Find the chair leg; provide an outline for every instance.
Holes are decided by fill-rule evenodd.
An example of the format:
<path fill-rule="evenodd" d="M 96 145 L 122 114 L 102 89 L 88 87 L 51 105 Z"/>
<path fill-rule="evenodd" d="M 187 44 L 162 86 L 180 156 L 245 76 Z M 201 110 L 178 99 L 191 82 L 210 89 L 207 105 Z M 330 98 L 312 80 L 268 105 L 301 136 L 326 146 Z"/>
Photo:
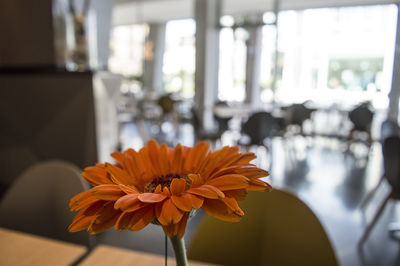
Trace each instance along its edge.
<path fill-rule="evenodd" d="M 360 206 L 361 209 L 364 209 L 366 205 L 370 200 L 374 194 L 380 186 L 384 179 L 384 176 L 382 176 L 379 181 L 377 185 L 369 192 L 368 193 L 363 200 Z"/>
<path fill-rule="evenodd" d="M 366 228 L 358 243 L 358 247 L 361 248 L 362 246 L 362 245 L 368 237 L 371 231 L 378 220 L 384 209 L 386 204 L 391 197 L 391 192 L 385 199 L 381 205 L 373 218 L 371 222 Z"/>

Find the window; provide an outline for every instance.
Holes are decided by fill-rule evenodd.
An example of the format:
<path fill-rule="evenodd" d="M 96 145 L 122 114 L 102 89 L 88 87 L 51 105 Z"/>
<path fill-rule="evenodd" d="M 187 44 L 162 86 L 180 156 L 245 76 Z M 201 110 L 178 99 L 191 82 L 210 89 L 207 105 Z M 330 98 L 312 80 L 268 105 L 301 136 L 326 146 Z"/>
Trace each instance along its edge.
<path fill-rule="evenodd" d="M 134 93 L 139 92 L 142 88 L 143 61 L 145 49 L 144 48 L 145 38 L 148 32 L 148 25 L 144 24 L 140 24 L 138 25 L 130 25 L 118 26 L 113 29 L 111 33 L 109 67 L 110 71 L 116 73 L 121 74 L 127 78 L 127 80 L 121 88 L 121 93 Z"/>
<path fill-rule="evenodd" d="M 371 101 L 376 108 L 386 108 L 388 104 L 387 95 L 390 89 L 393 61 L 397 13 L 396 5 L 384 5 L 382 6 L 372 6 L 337 8 L 313 9 L 298 11 L 284 11 L 280 13 L 278 27 L 278 71 L 275 96 L 277 101 L 285 103 L 299 102 L 310 100 L 323 104 L 339 103 L 349 105 L 353 105 L 361 101 Z M 269 40 L 267 35 L 271 35 L 266 28 L 264 32 L 263 60 L 262 73 L 267 73 L 260 79 L 260 84 L 268 89 L 271 83 L 268 77 L 271 49 L 274 40 Z"/>
<path fill-rule="evenodd" d="M 195 61 L 195 23 L 193 19 L 185 19 L 183 20 L 176 20 L 168 22 L 166 28 L 166 43 L 165 47 L 163 68 L 165 87 L 166 92 L 180 92 L 181 96 L 188 98 L 194 97 L 194 83 Z"/>
<path fill-rule="evenodd" d="M 245 81 L 246 75 L 245 71 L 246 67 L 246 41 L 248 37 L 248 32 L 242 28 L 231 29 L 233 28 L 223 28 L 220 32 L 220 44 L 219 75 L 219 85 L 218 98 L 223 101 L 243 101 L 245 97 Z"/>
<path fill-rule="evenodd" d="M 143 24 L 144 25 L 136 25 L 118 26 L 113 29 L 111 38 L 110 51 L 109 68 L 112 72 L 121 74 L 125 76 L 141 76 L 143 71 L 144 44 L 148 29 L 148 26 Z"/>

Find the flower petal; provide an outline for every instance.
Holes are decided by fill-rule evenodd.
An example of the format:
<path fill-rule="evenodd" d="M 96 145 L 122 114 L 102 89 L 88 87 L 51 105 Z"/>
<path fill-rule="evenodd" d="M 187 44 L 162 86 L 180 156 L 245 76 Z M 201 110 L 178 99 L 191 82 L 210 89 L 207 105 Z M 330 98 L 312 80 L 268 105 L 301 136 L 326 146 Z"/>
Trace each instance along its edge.
<path fill-rule="evenodd" d="M 216 187 L 222 191 L 227 190 L 246 188 L 248 185 L 248 180 L 245 176 L 241 175 L 233 174 L 229 174 L 231 175 L 226 175 L 218 177 L 219 178 L 212 179 L 206 182 L 207 185 L 210 185 Z"/>
<path fill-rule="evenodd" d="M 129 174 L 124 170 L 114 165 L 107 163 L 106 164 L 106 170 L 111 174 L 111 178 L 116 184 L 120 184 L 129 185 L 133 183 L 132 180 L 133 180 Z"/>
<path fill-rule="evenodd" d="M 177 230 L 178 226 L 177 224 L 170 224 L 168 225 L 163 226 L 165 225 L 162 226 L 162 227 L 166 235 L 171 238 L 172 237 L 176 235 L 177 234 Z"/>
<path fill-rule="evenodd" d="M 175 149 L 174 152 L 172 164 L 171 168 L 171 172 L 174 173 L 180 173 L 182 172 L 183 162 L 182 146 L 179 144 L 178 144 Z"/>
<path fill-rule="evenodd" d="M 126 193 L 127 194 L 138 194 L 139 192 L 139 191 L 136 187 L 131 185 L 130 186 L 122 185 L 124 184 L 119 184 L 120 189 Z"/>
<path fill-rule="evenodd" d="M 245 166 L 247 167 L 240 166 L 239 167 L 235 167 L 237 168 L 233 170 L 234 173 L 243 175 L 249 178 L 249 179 L 258 178 L 264 177 L 269 175 L 268 171 L 255 167 L 251 167 Z"/>
<path fill-rule="evenodd" d="M 171 193 L 169 189 L 167 188 L 169 187 L 163 187 L 163 191 L 160 193 L 167 196 L 171 196 Z"/>
<path fill-rule="evenodd" d="M 147 204 L 142 202 L 138 199 L 138 195 L 140 194 L 129 194 L 122 197 L 115 202 L 114 207 L 115 209 L 119 209 L 126 212 L 132 212 L 143 207 L 147 205 Z"/>
<path fill-rule="evenodd" d="M 124 165 L 125 157 L 124 153 L 122 152 L 116 151 L 118 152 L 113 152 L 111 155 L 112 159 L 113 158 L 122 166 Z"/>
<path fill-rule="evenodd" d="M 137 158 L 137 152 L 132 149 L 128 149 L 125 153 L 125 160 L 126 169 L 128 172 L 133 178 L 135 182 L 134 185 L 137 186 L 141 185 L 144 181 L 142 177 L 146 175 L 145 169 L 141 168 L 139 164 Z"/>
<path fill-rule="evenodd" d="M 204 184 L 204 180 L 202 179 L 200 175 L 196 174 L 188 174 L 188 179 L 189 177 L 192 182 L 191 185 L 192 188 L 200 186 Z"/>
<path fill-rule="evenodd" d="M 174 204 L 180 209 L 183 211 L 189 212 L 193 209 L 198 209 L 202 206 L 203 202 L 203 198 L 201 198 L 195 195 L 193 195 L 189 193 L 186 193 L 180 196 L 171 196 L 171 199 Z"/>
<path fill-rule="evenodd" d="M 226 197 L 230 197 L 234 198 L 238 201 L 243 201 L 245 198 L 247 194 L 247 190 L 245 189 L 237 189 L 235 190 L 228 190 L 224 191 L 224 193 Z"/>
<path fill-rule="evenodd" d="M 249 182 L 249 187 L 248 185 L 247 190 L 252 191 L 265 191 L 267 189 L 269 191 L 273 190 L 272 189 L 272 187 L 267 183 L 261 180 L 257 179 L 251 179 Z"/>
<path fill-rule="evenodd" d="M 167 175 L 169 172 L 170 174 L 170 163 L 168 153 L 168 146 L 167 148 L 166 144 L 162 144 L 160 150 L 160 167 L 161 175 Z"/>
<path fill-rule="evenodd" d="M 85 191 L 78 194 L 71 199 L 69 205 L 70 210 L 73 211 L 79 210 L 85 207 L 98 201 L 100 200 L 93 196 L 90 190 L 86 191 Z"/>
<path fill-rule="evenodd" d="M 161 167 L 159 162 L 160 160 L 160 154 L 159 150 L 160 150 L 158 143 L 153 139 L 152 139 L 148 141 L 146 145 L 148 148 L 148 155 L 154 169 L 157 174 L 161 174 Z"/>
<path fill-rule="evenodd" d="M 232 162 L 231 165 L 239 165 L 243 166 L 247 165 L 251 165 L 250 162 L 251 161 L 256 158 L 255 154 L 251 152 L 247 152 L 249 153 L 241 153 L 237 160 Z"/>
<path fill-rule="evenodd" d="M 175 224 L 179 222 L 183 216 L 183 212 L 176 207 L 173 203 L 171 199 L 166 199 L 162 204 L 158 204 L 156 208 L 156 215 L 159 222 L 163 225 Z"/>
<path fill-rule="evenodd" d="M 229 149 L 230 148 L 226 146 L 221 149 L 211 153 L 206 159 L 201 162 L 201 166 L 200 167 L 201 171 L 199 171 L 200 175 L 206 180 L 210 177 L 210 175 L 217 167 L 220 162 L 226 155 Z"/>
<path fill-rule="evenodd" d="M 105 184 L 103 185 L 99 185 L 91 189 L 90 190 L 92 194 L 93 195 L 97 198 L 101 200 L 115 201 L 126 194 L 126 193 L 122 191 L 120 187 L 118 185 L 110 184 Z"/>
<path fill-rule="evenodd" d="M 240 216 L 243 216 L 244 214 L 244 213 L 239 206 L 237 202 L 234 198 L 230 198 L 226 197 L 222 199 L 221 199 L 234 213 Z"/>
<path fill-rule="evenodd" d="M 105 169 L 104 165 L 99 164 L 101 165 L 84 168 L 86 169 L 82 172 L 82 177 L 89 182 L 92 186 L 103 184 L 111 184 L 113 183 L 109 177 L 107 172 Z"/>
<path fill-rule="evenodd" d="M 171 183 L 170 187 L 172 195 L 176 195 L 180 194 L 184 192 L 186 188 L 186 181 L 183 179 L 174 178 Z"/>
<path fill-rule="evenodd" d="M 122 212 L 113 208 L 113 204 L 112 202 L 108 202 L 97 212 L 97 216 L 91 224 L 88 229 L 88 230 L 91 234 L 95 234 L 100 233 L 105 231 L 114 225 L 118 219 Z"/>
<path fill-rule="evenodd" d="M 229 167 L 233 162 L 237 161 L 240 157 L 239 148 L 237 147 L 228 147 L 225 154 L 223 155 L 222 156 L 218 163 L 215 167 L 209 174 L 211 179 L 214 174 L 218 172 L 222 169 Z"/>
<path fill-rule="evenodd" d="M 210 145 L 208 142 L 202 141 L 204 142 L 200 142 L 197 144 L 190 150 L 188 155 L 185 161 L 184 168 L 186 172 L 192 172 L 190 173 L 197 172 L 198 171 L 193 171 L 199 166 L 199 162 L 203 161 L 206 156 L 206 155 L 209 150 Z"/>
<path fill-rule="evenodd" d="M 226 221 L 233 222 L 238 222 L 240 219 L 241 217 L 242 216 L 232 211 L 232 209 L 221 200 L 209 199 L 205 199 L 203 204 L 202 209 L 209 214 L 214 216 L 219 219 Z"/>
<path fill-rule="evenodd" d="M 185 213 L 181 220 L 177 225 L 178 226 L 177 230 L 177 234 L 178 238 L 182 239 L 185 233 L 188 217 L 188 213 Z"/>
<path fill-rule="evenodd" d="M 115 229 L 118 230 L 122 231 L 128 229 L 132 231 L 136 231 L 140 230 L 146 226 L 155 219 L 154 205 L 150 205 L 146 207 L 138 210 L 134 212 L 128 212 L 130 213 L 125 212 L 121 215 L 115 225 Z"/>
<path fill-rule="evenodd" d="M 67 229 L 71 232 L 76 232 L 87 229 L 96 217 L 97 217 L 96 214 L 99 209 L 102 208 L 105 203 L 104 201 L 99 201 L 83 209 L 76 214 L 71 224 Z"/>
<path fill-rule="evenodd" d="M 154 207 L 155 206 L 151 205 L 147 207 L 139 210 L 134 213 L 135 214 L 132 218 L 131 220 L 129 229 L 133 231 L 137 231 L 142 229 L 143 228 L 155 219 L 155 214 Z"/>
<path fill-rule="evenodd" d="M 203 185 L 198 187 L 189 189 L 187 192 L 207 198 L 211 199 L 215 199 L 222 198 L 225 196 L 224 193 L 217 188 L 213 186 L 207 185 Z"/>
<path fill-rule="evenodd" d="M 162 187 L 160 183 L 159 186 L 158 184 L 154 191 L 154 193 L 162 193 Z"/>
<path fill-rule="evenodd" d="M 178 236 L 178 238 L 182 238 L 184 235 L 187 223 L 188 218 L 188 214 L 186 212 L 178 224 L 171 224 L 166 226 L 162 226 L 165 233 L 166 234 L 170 237 Z"/>
<path fill-rule="evenodd" d="M 71 232 L 76 232 L 81 231 L 87 229 L 96 217 L 94 216 L 85 216 L 81 215 L 81 216 L 76 215 L 73 220 L 71 224 L 68 228 L 68 231 Z"/>
<path fill-rule="evenodd" d="M 155 176 L 159 175 L 158 174 L 155 169 L 154 169 L 149 157 L 148 148 L 146 145 L 145 147 L 141 148 L 138 153 L 137 156 L 138 163 L 141 167 L 145 169 L 144 172 L 145 173 L 142 178 L 143 178 L 145 182 L 147 182 L 151 181 L 154 177 Z"/>
<path fill-rule="evenodd" d="M 163 194 L 151 193 L 142 193 L 138 195 L 138 199 L 143 202 L 148 203 L 155 203 L 163 201 L 167 196 Z"/>

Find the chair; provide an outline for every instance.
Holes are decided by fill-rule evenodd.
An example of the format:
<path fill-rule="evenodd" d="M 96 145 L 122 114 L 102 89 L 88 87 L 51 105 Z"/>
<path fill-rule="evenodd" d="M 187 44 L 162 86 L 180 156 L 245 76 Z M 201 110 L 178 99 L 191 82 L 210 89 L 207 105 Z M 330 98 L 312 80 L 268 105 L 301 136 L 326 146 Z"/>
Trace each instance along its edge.
<path fill-rule="evenodd" d="M 266 265 L 270 266 L 283 265 L 325 265 L 338 265 L 334 251 L 324 229 L 315 215 L 302 201 L 292 194 L 281 190 L 276 189 L 269 193 L 250 192 L 241 205 L 246 215 L 237 223 L 232 223 L 220 221 L 213 217 L 206 216 L 200 225 L 191 242 L 188 251 L 188 259 L 197 260 L 224 265 Z"/>
<path fill-rule="evenodd" d="M 363 132 L 367 134 L 367 144 L 370 145 L 372 144 L 371 127 L 372 122 L 374 114 L 372 110 L 370 108 L 370 104 L 368 103 L 363 103 L 358 106 L 349 112 L 349 118 L 353 125 L 353 127 L 349 133 L 348 138 L 348 140 L 354 140 L 354 133 L 359 132 Z"/>
<path fill-rule="evenodd" d="M 215 147 L 220 139 L 223 133 L 223 131 L 221 131 L 219 127 L 215 130 L 209 131 L 211 130 L 206 130 L 202 128 L 199 116 L 197 111 L 193 106 L 191 109 L 192 118 L 191 116 L 191 122 L 194 130 L 195 136 L 195 141 L 207 140 L 208 141 Z"/>
<path fill-rule="evenodd" d="M 267 159 L 268 164 L 265 166 L 269 169 L 271 169 L 273 165 L 273 153 L 272 148 L 273 146 L 271 141 L 273 136 L 279 135 L 279 126 L 276 119 L 269 113 L 263 111 L 252 114 L 246 122 L 242 124 L 241 129 L 242 135 L 238 141 L 238 146 L 243 146 L 247 152 L 252 146 L 257 145 L 257 156 L 261 158 L 262 154 L 259 154 L 259 148 L 262 147 L 264 148 L 263 152 L 265 152 Z"/>
<path fill-rule="evenodd" d="M 217 114 L 214 112 L 213 116 L 216 122 L 217 122 L 218 130 L 221 134 L 222 136 L 222 133 L 229 129 L 229 121 L 233 118 L 231 117 L 222 117 Z M 228 107 L 228 103 L 225 101 L 217 101 L 214 106 L 223 106 Z"/>
<path fill-rule="evenodd" d="M 386 179 L 390 185 L 391 190 L 385 198 L 377 210 L 370 223 L 366 227 L 360 239 L 358 244 L 361 249 L 362 245 L 367 239 L 374 226 L 378 220 L 384 209 L 387 203 L 391 199 L 400 199 L 400 135 L 395 136 L 393 135 L 388 137 L 384 140 L 382 150 L 383 154 L 384 174 L 384 179 Z M 366 199 L 362 203 L 361 207 L 364 208 L 366 204 L 371 198 L 373 193 L 377 190 L 378 186 L 382 183 L 383 179 L 382 178 L 377 187 L 367 195 Z M 391 228 L 390 233 L 393 233 L 400 230 L 400 228 Z"/>
<path fill-rule="evenodd" d="M 385 140 L 390 137 L 400 136 L 400 128 L 397 122 L 388 119 L 384 121 L 383 121 L 381 125 L 380 132 L 380 142 L 383 148 Z M 385 174 L 383 174 L 380 179 L 378 183 L 365 197 L 360 206 L 361 209 L 365 209 L 364 208 L 385 179 Z"/>
<path fill-rule="evenodd" d="M 172 99 L 171 95 L 167 94 L 162 96 L 158 99 L 158 104 L 161 108 L 164 116 L 165 115 L 172 113 L 174 110 L 175 101 Z"/>
<path fill-rule="evenodd" d="M 301 135 L 304 135 L 303 128 L 303 122 L 311 118 L 311 115 L 314 110 L 314 109 L 307 108 L 304 103 L 302 104 L 294 104 L 285 108 L 285 123 L 286 127 L 290 126 L 294 126 L 298 128 Z"/>
<path fill-rule="evenodd" d="M 248 120 L 242 125 L 241 131 L 250 138 L 249 143 L 245 143 L 248 145 L 263 145 L 266 138 L 274 136 L 277 131 L 278 133 L 278 125 L 275 119 L 270 113 L 266 112 L 256 112 L 250 116 Z M 245 144 L 240 140 L 239 144 Z"/>
<path fill-rule="evenodd" d="M 84 182 L 80 175 L 80 169 L 71 163 L 63 161 L 53 160 L 37 163 L 26 170 L 17 178 L 5 194 L 0 203 L 0 226 L 20 231 L 85 245 L 92 248 L 95 239 L 86 232 L 72 233 L 68 232 L 67 228 L 72 221 L 74 214 L 69 211 L 69 200 L 75 195 L 89 188 L 88 184 Z"/>

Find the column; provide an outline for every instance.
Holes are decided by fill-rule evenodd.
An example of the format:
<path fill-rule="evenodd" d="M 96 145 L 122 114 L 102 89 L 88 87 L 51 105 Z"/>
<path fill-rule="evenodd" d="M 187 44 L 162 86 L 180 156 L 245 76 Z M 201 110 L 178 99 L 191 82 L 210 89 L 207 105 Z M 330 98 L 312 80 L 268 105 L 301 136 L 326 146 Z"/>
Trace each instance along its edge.
<path fill-rule="evenodd" d="M 262 48 L 262 26 L 255 25 L 247 28 L 249 34 L 249 38 L 246 43 L 247 45 L 246 71 L 246 95 L 245 102 L 255 107 L 260 106 L 261 102 L 260 99 L 261 93 L 261 89 L 259 81 L 260 79 L 260 64 Z"/>
<path fill-rule="evenodd" d="M 200 122 L 205 130 L 214 128 L 212 108 L 217 99 L 218 81 L 219 57 L 219 27 L 218 27 L 220 15 L 220 0 L 195 0 L 195 7 L 196 33 L 196 60 L 195 83 L 195 98 L 196 110 L 198 111 Z"/>
<path fill-rule="evenodd" d="M 398 122 L 399 118 L 399 108 L 400 86 L 400 74 L 399 76 L 400 70 L 400 7 L 398 3 L 397 5 L 398 10 L 397 23 L 396 41 L 395 48 L 394 61 L 392 79 L 392 83 L 391 90 L 389 94 L 389 102 L 388 119 Z"/>
<path fill-rule="evenodd" d="M 108 69 L 108 61 L 110 50 L 109 46 L 110 40 L 110 36 L 112 25 L 112 12 L 115 0 L 98 0 L 94 1 L 86 0 L 86 3 L 90 5 L 89 18 L 88 16 L 89 24 L 93 26 L 88 33 L 93 35 L 89 37 L 89 41 L 92 40 L 92 45 L 89 42 L 89 47 L 89 48 L 93 53 L 92 58 L 95 58 L 95 62 L 91 62 L 92 65 L 97 66 L 98 69 Z"/>
<path fill-rule="evenodd" d="M 143 84 L 146 90 L 156 92 L 160 94 L 164 92 L 163 75 L 162 66 L 163 68 L 163 59 L 165 47 L 165 37 L 166 27 L 165 23 L 160 24 L 149 24 L 149 33 L 145 45 L 144 65 L 143 78 Z"/>

